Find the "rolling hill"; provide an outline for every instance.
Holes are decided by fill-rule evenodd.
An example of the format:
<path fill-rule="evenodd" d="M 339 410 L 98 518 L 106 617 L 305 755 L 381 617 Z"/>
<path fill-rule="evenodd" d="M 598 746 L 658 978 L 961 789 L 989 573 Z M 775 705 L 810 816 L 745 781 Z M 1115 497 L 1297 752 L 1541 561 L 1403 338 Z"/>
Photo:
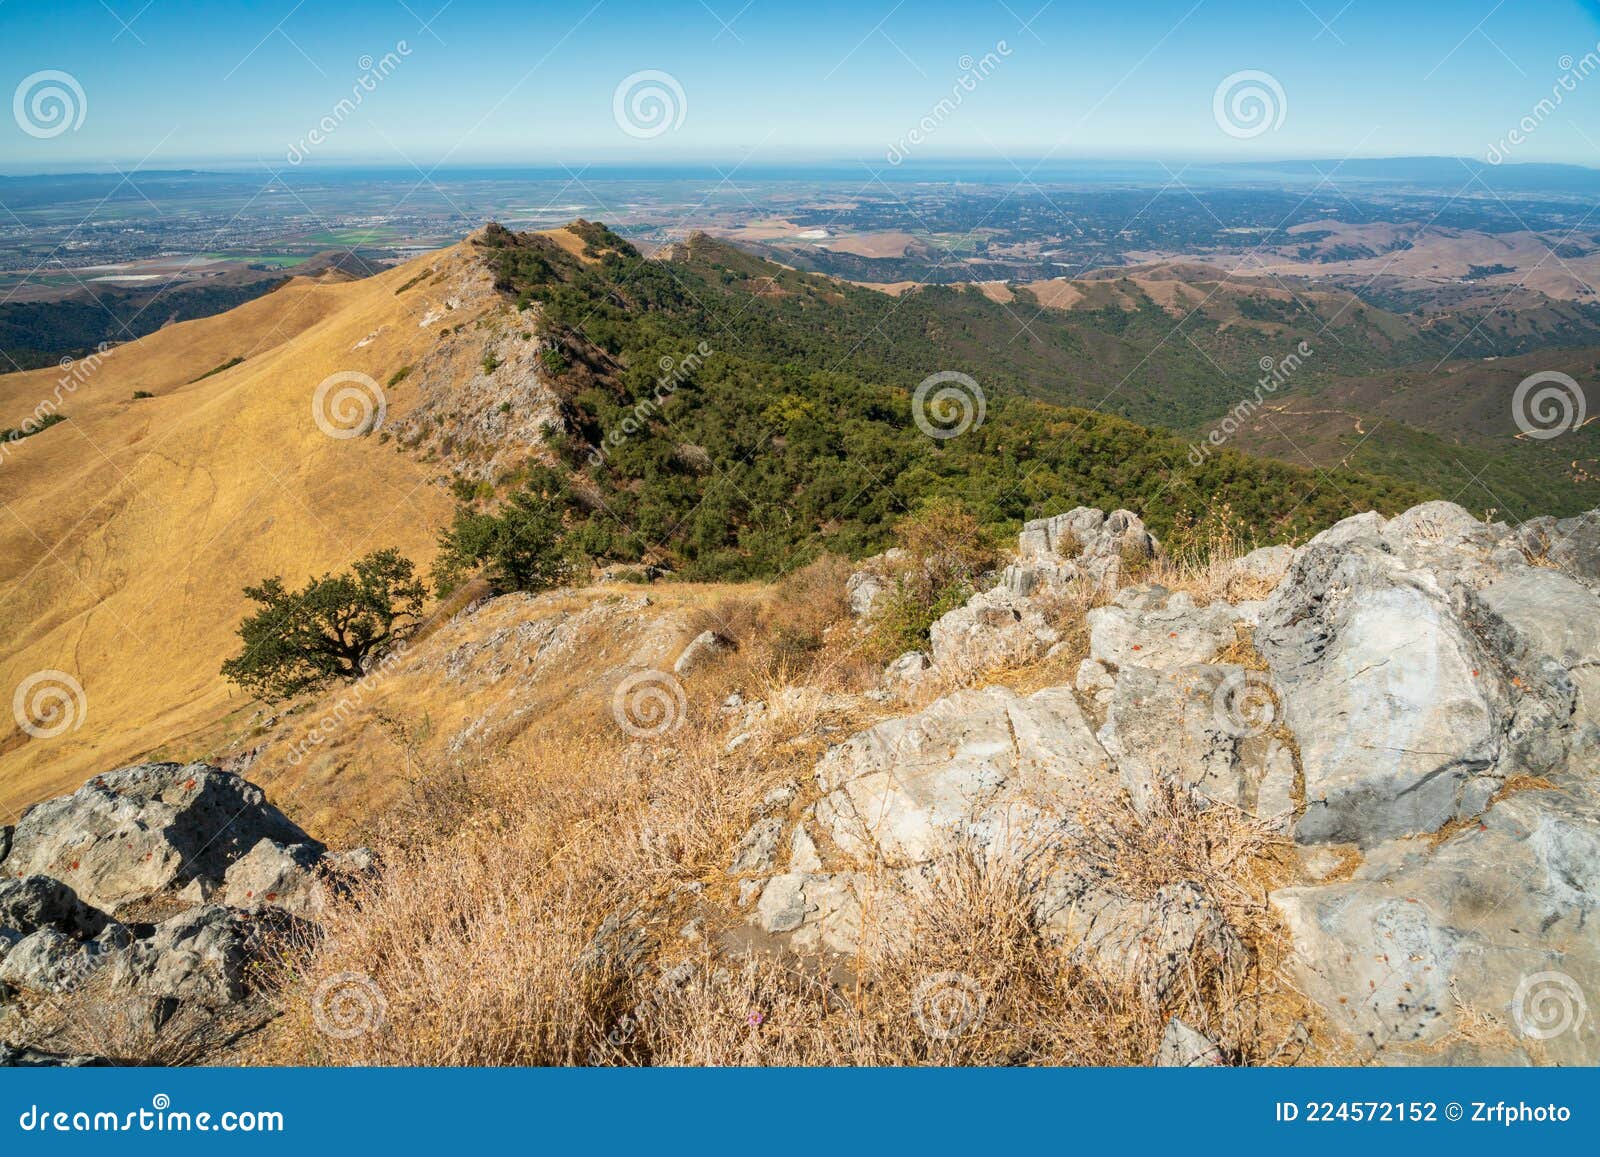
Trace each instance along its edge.
<path fill-rule="evenodd" d="M 1182 439 L 1105 413 L 1059 406 L 1028 395 L 1091 396 L 1105 371 L 1092 348 L 1058 337 L 1002 351 L 992 325 L 1002 305 L 958 289 L 903 300 L 769 264 L 700 236 L 651 261 L 604 227 L 582 222 L 551 234 L 513 234 L 492 225 L 461 244 L 359 282 L 302 278 L 221 316 L 176 324 L 68 368 L 0 376 L 0 423 L 17 429 L 52 411 L 64 419 L 1 447 L 0 687 L 65 687 L 70 714 L 30 713 L 37 695 L 0 731 L 0 805 L 12 810 L 139 755 L 219 750 L 265 726 L 268 715 L 217 674 L 248 604 L 241 588 L 276 573 L 293 585 L 391 545 L 426 568 L 454 505 L 491 513 L 540 463 L 560 472 L 565 548 L 595 567 L 648 562 L 687 580 L 774 578 L 827 550 L 855 557 L 886 546 L 895 522 L 933 497 L 961 500 L 996 531 L 1080 504 L 1135 507 L 1165 534 L 1225 504 L 1262 541 L 1303 536 L 1358 508 L 1400 509 L 1429 494 L 1424 488 L 1347 470 L 1315 471 L 1226 452 L 1193 467 Z M 952 437 L 926 427 L 945 412 L 913 397 L 928 376 L 965 367 L 983 378 L 982 411 Z"/>
<path fill-rule="evenodd" d="M 425 558 L 449 503 L 423 464 L 374 437 L 331 437 L 318 426 L 311 404 L 319 384 L 335 373 L 364 373 L 381 383 L 439 343 L 441 323 L 418 324 L 460 290 L 450 278 L 397 296 L 396 289 L 419 272 L 414 267 L 359 281 L 296 278 L 277 291 L 216 317 L 176 324 L 72 366 L 0 377 L 0 412 L 11 427 L 51 402 L 67 420 L 1 449 L 0 494 L 6 517 L 0 532 L 0 681 L 9 691 L 34 671 L 62 671 L 83 688 L 71 729 L 50 740 L 30 739 L 7 714 L 0 737 L 0 807 L 8 811 L 106 767 L 172 744 L 247 702 L 216 674 L 245 604 L 240 588 L 273 572 L 297 582 L 383 544 Z M 403 415 L 409 398 L 397 388 L 390 402 Z"/>

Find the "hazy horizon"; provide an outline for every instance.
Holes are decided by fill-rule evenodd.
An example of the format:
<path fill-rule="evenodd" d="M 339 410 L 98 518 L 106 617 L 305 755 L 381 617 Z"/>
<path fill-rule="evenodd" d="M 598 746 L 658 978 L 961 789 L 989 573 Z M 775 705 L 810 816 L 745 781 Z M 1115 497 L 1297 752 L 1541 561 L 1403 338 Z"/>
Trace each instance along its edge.
<path fill-rule="evenodd" d="M 661 6 L 614 0 L 550 3 L 532 11 L 507 5 L 363 0 L 333 8 L 301 0 L 204 9 L 188 2 L 12 4 L 0 5 L 15 123 L 0 134 L 0 173 L 50 173 L 87 167 L 322 166 L 806 164 L 853 159 L 882 170 L 924 157 L 1028 165 L 1070 158 L 1209 162 L 1435 156 L 1516 162 L 1592 163 L 1599 154 L 1600 84 L 1600 8 L 1577 0 L 1470 6 L 1426 0 L 1397 4 L 1299 2 L 1268 11 L 1232 0 L 1162 0 L 1113 13 L 1082 3 L 813 5 L 801 13 L 758 2 Z"/>

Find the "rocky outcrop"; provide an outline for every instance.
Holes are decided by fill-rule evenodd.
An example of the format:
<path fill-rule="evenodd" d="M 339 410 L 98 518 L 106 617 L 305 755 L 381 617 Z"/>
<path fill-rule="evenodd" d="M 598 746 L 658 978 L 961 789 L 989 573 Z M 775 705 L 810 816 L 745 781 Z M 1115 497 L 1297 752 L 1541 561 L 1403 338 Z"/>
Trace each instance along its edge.
<path fill-rule="evenodd" d="M 418 327 L 436 333 L 435 344 L 399 378 L 386 384 L 391 391 L 402 385 L 410 403 L 388 428 L 398 442 L 419 457 L 444 464 L 455 477 L 490 482 L 546 453 L 546 431 L 564 428 L 561 403 L 553 384 L 552 362 L 561 352 L 536 332 L 537 302 L 524 313 L 509 305 L 495 289 L 491 272 L 470 243 L 483 236 L 479 233 L 466 246 L 440 252 L 427 284 L 434 304 L 418 317 Z"/>
<path fill-rule="evenodd" d="M 1187 592 L 1170 593 L 1160 586 L 1123 589 L 1112 605 L 1089 610 L 1086 617 L 1090 638 L 1090 658 L 1112 668 L 1132 666 L 1154 669 L 1168 669 L 1211 662 L 1222 649 L 1238 640 L 1235 624 L 1250 625 L 1254 616 L 1254 606 L 1236 607 L 1220 601 L 1200 608 Z"/>
<path fill-rule="evenodd" d="M 72 888 L 58 880 L 42 875 L 32 875 L 14 879 L 0 879 L 0 926 L 22 934 L 32 933 L 42 928 L 52 928 L 67 935 L 85 938 L 98 934 L 108 921 L 106 915 L 82 902 Z"/>
<path fill-rule="evenodd" d="M 1331 1055 L 1513 1063 L 1600 1063 L 1600 1035 L 1588 1004 L 1600 998 L 1600 512 L 1512 527 L 1485 523 L 1450 503 L 1427 503 L 1390 520 L 1371 513 L 1344 520 L 1299 548 L 1271 547 L 1236 560 L 1222 589 L 1236 601 L 1130 584 L 1085 617 L 1090 652 L 1070 684 L 1021 695 L 1001 687 L 959 690 L 906 717 L 884 721 L 831 747 L 814 766 L 814 802 L 792 816 L 770 817 L 735 863 L 748 920 L 798 951 L 853 951 L 868 913 L 880 929 L 962 849 L 1027 863 L 1040 926 L 1074 953 L 1159 993 L 1174 983 L 1170 962 L 1206 958 L 1233 968 L 1245 947 L 1191 879 L 1171 878 L 1153 894 L 1126 894 L 1073 858 L 1081 816 L 1104 812 L 1125 794 L 1139 816 L 1173 790 L 1204 808 L 1224 807 L 1291 834 L 1299 882 L 1270 896 L 1293 941 L 1288 968 L 1334 1029 Z M 1055 641 L 1047 600 L 1066 582 L 1125 582 L 1158 549 L 1132 517 L 1080 511 L 1028 524 L 1000 584 L 934 624 L 933 669 L 977 671 L 1044 654 Z M 1160 1064 L 1218 1063 L 1216 1047 L 1178 1021 L 1170 1023 Z"/>
<path fill-rule="evenodd" d="M 325 906 L 327 889 L 323 868 L 325 857 L 319 846 L 307 843 L 286 845 L 264 837 L 245 855 L 229 866 L 225 874 L 226 898 L 232 906 L 245 909 L 276 908 L 304 918 L 316 918 Z"/>
<path fill-rule="evenodd" d="M 1062 816 L 1094 793 L 1096 781 L 1109 777 L 1110 766 L 1073 694 L 1055 689 L 1024 698 L 1002 687 L 958 692 L 916 715 L 883 723 L 831 749 L 817 765 L 814 778 L 823 795 L 814 808 L 815 823 L 833 844 L 852 857 L 903 867 L 931 862 L 941 851 L 960 841 L 983 847 L 1003 843 L 1020 851 L 1032 835 L 1053 822 L 1034 800 L 1047 799 Z"/>
<path fill-rule="evenodd" d="M 1116 587 L 1126 573 L 1136 571 L 1156 557 L 1160 547 L 1138 516 L 1123 509 L 1107 514 L 1095 508 L 1079 507 L 1063 514 L 1027 522 L 1019 537 L 1017 562 L 1004 571 L 1002 583 L 1015 594 L 1028 595 L 1041 588 L 1058 589 L 1079 578 L 1086 579 L 1096 585 Z"/>
<path fill-rule="evenodd" d="M 191 1001 L 207 1008 L 222 1008 L 244 997 L 244 970 L 249 958 L 248 940 L 253 924 L 247 917 L 220 904 L 209 904 L 189 910 L 156 925 L 151 935 L 134 940 L 108 960 L 109 987 L 114 991 Z"/>
<path fill-rule="evenodd" d="M 1021 696 L 1002 687 L 957 692 L 913 716 L 885 722 L 828 750 L 814 771 L 819 798 L 793 821 L 767 819 L 750 829 L 733 865 L 734 875 L 771 871 L 776 855 L 751 856 L 754 846 L 777 851 L 788 828 L 789 863 L 750 892 L 752 923 L 800 950 L 851 953 L 859 946 L 864 919 L 894 935 L 910 901 L 925 891 L 955 853 L 1016 864 L 1030 891 L 1039 925 L 1098 970 L 1141 984 L 1162 999 L 1177 980 L 1183 962 L 1202 957 L 1230 967 L 1242 958 L 1243 947 L 1192 882 L 1178 881 L 1147 899 L 1130 895 L 1061 858 L 1061 849 L 1080 834 L 1083 815 L 1108 811 L 1120 787 L 1113 766 L 1074 694 L 1064 687 Z"/>
<path fill-rule="evenodd" d="M 220 885 L 228 866 L 263 838 L 315 845 L 314 841 L 266 801 L 263 791 L 238 776 L 203 764 L 149 763 L 130 766 L 97 776 L 72 795 L 49 800 L 28 810 L 15 827 L 10 852 L 0 864 L 7 877 L 47 876 L 69 885 L 84 902 L 103 910 L 184 885 L 199 877 Z"/>
<path fill-rule="evenodd" d="M 1264 817 L 1288 818 L 1293 811 L 1294 761 L 1288 747 L 1262 731 L 1260 716 L 1250 719 L 1241 714 L 1257 674 L 1231 664 L 1196 664 L 1165 671 L 1135 666 L 1124 667 L 1116 680 L 1099 737 L 1135 807 L 1144 812 L 1163 786 L 1176 786 L 1209 799 Z"/>
<path fill-rule="evenodd" d="M 192 1018 L 236 1014 L 252 996 L 249 966 L 276 938 L 292 934 L 309 937 L 329 898 L 353 876 L 372 870 L 371 856 L 360 851 L 333 856 L 267 802 L 261 790 L 241 777 L 206 764 L 133 765 L 97 776 L 76 793 L 37 805 L 24 813 L 0 859 L 0 1007 L 12 996 L 86 1001 L 120 1011 L 133 1006 L 156 1029 L 183 1007 Z M 10 1063 L 78 1063 L 70 1058 L 54 1061 L 46 1041 L 20 1039 L 2 1042 Z M 35 1030 L 24 1002 L 0 1019 L 7 1037 L 25 1037 Z M 206 902 L 219 894 L 227 903 Z"/>
<path fill-rule="evenodd" d="M 973 596 L 966 604 L 945 614 L 930 626 L 930 649 L 934 665 L 950 672 L 978 672 L 1037 658 L 1047 652 L 1061 637 L 1036 602 L 1003 586 Z"/>
<path fill-rule="evenodd" d="M 1062 638 L 1042 599 L 1081 582 L 1096 588 L 1116 588 L 1124 575 L 1142 568 L 1158 555 L 1159 546 L 1136 515 L 1124 510 L 1108 515 L 1096 509 L 1080 507 L 1059 516 L 1028 522 L 1021 533 L 1017 561 L 1000 572 L 998 585 L 975 594 L 966 604 L 945 614 L 929 628 L 932 665 L 957 678 L 1036 659 L 1048 653 Z"/>
<path fill-rule="evenodd" d="M 1369 846 L 1395 837 L 1427 833 L 1479 815 L 1509 779 L 1564 773 L 1575 748 L 1593 748 L 1597 699 L 1579 694 L 1600 663 L 1600 599 L 1573 576 L 1529 564 L 1503 525 L 1486 526 L 1450 504 L 1436 503 L 1414 509 L 1386 524 L 1375 516 L 1347 520 L 1314 539 L 1299 552 L 1290 576 L 1265 604 L 1256 642 L 1270 667 L 1287 723 L 1299 740 L 1308 806 L 1295 831 L 1301 842 L 1353 842 Z"/>
<path fill-rule="evenodd" d="M 849 576 L 845 591 L 851 614 L 859 618 L 868 618 L 874 614 L 887 594 L 893 589 L 895 569 L 904 564 L 908 554 L 902 549 L 894 548 L 881 554 L 863 560 L 859 570 Z"/>
<path fill-rule="evenodd" d="M 676 675 L 687 675 L 707 665 L 732 650 L 732 644 L 714 631 L 708 630 L 702 632 L 690 641 L 674 662 L 673 670 Z"/>

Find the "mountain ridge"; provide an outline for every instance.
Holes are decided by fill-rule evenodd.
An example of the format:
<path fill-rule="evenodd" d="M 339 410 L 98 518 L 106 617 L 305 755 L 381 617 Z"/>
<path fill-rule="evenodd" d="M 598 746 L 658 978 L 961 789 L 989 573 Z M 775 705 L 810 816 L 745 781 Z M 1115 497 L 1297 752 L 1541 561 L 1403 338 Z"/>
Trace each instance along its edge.
<path fill-rule="evenodd" d="M 457 245 L 353 283 L 298 280 L 227 315 L 175 325 L 95 357 L 63 391 L 58 370 L 0 377 L 0 412 L 22 419 L 49 398 L 66 420 L 4 451 L 0 630 L 13 640 L 0 672 L 12 688 L 38 672 L 64 674 L 88 705 L 73 730 L 44 741 L 16 727 L 0 738 L 0 804 L 14 808 L 111 762 L 184 749 L 232 717 L 238 734 L 256 709 L 216 675 L 247 604 L 242 588 L 274 573 L 291 583 L 347 565 L 365 550 L 394 545 L 426 569 L 452 506 L 491 510 L 537 464 L 561 466 L 574 480 L 565 515 L 571 548 L 603 564 L 665 564 L 682 578 L 746 580 L 782 573 L 826 550 L 857 557 L 887 546 L 891 526 L 931 497 L 964 501 L 997 529 L 1076 504 L 1140 505 L 1164 533 L 1177 515 L 1225 503 L 1265 535 L 1305 534 L 1350 511 L 1352 500 L 1394 511 L 1427 495 L 1414 487 L 1336 470 L 1331 487 L 1310 472 L 1226 454 L 1194 471 L 1180 439 L 1102 414 L 1052 407 L 992 383 L 985 418 L 956 439 L 924 434 L 911 404 L 918 378 L 978 355 L 982 344 L 948 329 L 961 314 L 886 308 L 872 291 L 763 264 L 708 238 L 695 238 L 667 261 L 649 261 L 605 227 L 581 221 L 552 233 L 515 235 L 491 224 Z M 743 340 L 700 357 L 695 349 L 718 333 Z M 612 433 L 631 429 L 597 466 L 590 458 Z M 660 398 L 663 358 L 683 369 Z M 893 325 L 907 325 L 899 352 L 881 341 Z"/>

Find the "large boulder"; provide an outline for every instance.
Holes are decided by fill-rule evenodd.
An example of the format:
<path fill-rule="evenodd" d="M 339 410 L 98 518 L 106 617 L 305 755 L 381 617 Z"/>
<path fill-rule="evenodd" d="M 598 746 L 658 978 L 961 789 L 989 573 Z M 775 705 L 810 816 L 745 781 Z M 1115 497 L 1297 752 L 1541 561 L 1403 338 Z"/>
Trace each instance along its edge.
<path fill-rule="evenodd" d="M 16 825 L 9 854 L 0 863 L 0 873 L 15 879 L 41 874 L 67 883 L 87 905 L 111 911 L 128 902 L 180 887 L 200 876 L 220 885 L 229 866 L 263 839 L 321 847 L 267 801 L 261 789 L 238 775 L 203 764 L 149 763 L 130 766 L 96 776 L 72 795 L 49 800 L 28 810 Z"/>
<path fill-rule="evenodd" d="M 1301 842 L 1355 842 L 1366 846 L 1398 836 L 1429 832 L 1480 811 L 1501 781 L 1495 775 L 1509 699 L 1502 677 L 1453 609 L 1449 594 L 1433 571 L 1412 566 L 1369 527 L 1340 524 L 1304 547 L 1289 577 L 1266 602 L 1256 640 L 1282 701 L 1286 722 L 1298 738 L 1305 783 L 1306 810 L 1295 830 Z"/>
<path fill-rule="evenodd" d="M 1121 781 L 1138 811 L 1146 812 L 1162 786 L 1181 788 L 1203 798 L 1269 817 L 1291 811 L 1295 773 L 1292 755 L 1271 733 L 1276 711 L 1270 686 L 1260 673 L 1229 664 L 1191 665 L 1167 672 L 1129 666 L 1119 673 L 1099 739 L 1118 768 Z"/>
<path fill-rule="evenodd" d="M 1021 852 L 1041 827 L 1062 822 L 1111 783 L 1112 767 L 1070 689 L 1056 688 L 1023 697 L 1003 687 L 963 691 L 935 702 L 919 714 L 882 723 L 827 751 L 814 772 L 822 797 L 815 806 L 817 823 L 835 845 L 855 858 L 901 866 L 929 862 L 958 842 L 984 847 L 1004 843 Z"/>
<path fill-rule="evenodd" d="M 1351 878 L 1325 879 L 1305 856 L 1309 882 L 1272 894 L 1292 937 L 1296 983 L 1368 1059 L 1439 1059 L 1462 1063 L 1597 1063 L 1600 1038 L 1586 996 L 1600 990 L 1600 940 L 1592 933 L 1600 904 L 1600 786 L 1595 771 L 1600 739 L 1600 604 L 1583 551 L 1595 519 L 1563 520 L 1574 547 L 1548 536 L 1557 523 L 1514 532 L 1446 503 L 1428 503 L 1387 521 L 1373 514 L 1345 520 L 1302 548 L 1286 580 L 1265 604 L 1257 639 L 1302 758 L 1306 804 L 1295 834 L 1302 843 L 1341 842 L 1364 849 Z"/>
<path fill-rule="evenodd" d="M 320 869 L 325 857 L 319 847 L 304 843 L 287 845 L 264 837 L 245 855 L 229 866 L 225 874 L 226 895 L 229 905 L 240 909 L 280 908 L 302 918 L 313 919 L 321 915 L 326 903 L 326 891 Z"/>
<path fill-rule="evenodd" d="M 763 932 L 783 937 L 794 949 L 850 952 L 859 946 L 864 911 L 871 911 L 873 926 L 895 936 L 907 897 L 927 887 L 928 877 L 958 849 L 1009 857 L 1029 866 L 1037 861 L 1039 917 L 1046 922 L 1070 901 L 1069 888 L 1046 880 L 1054 864 L 1049 849 L 1064 830 L 1076 828 L 1081 809 L 1102 806 L 1118 791 L 1114 773 L 1071 689 L 1059 688 L 1024 696 L 999 687 L 958 692 L 907 718 L 887 721 L 827 750 L 815 768 L 818 802 L 802 810 L 791 828 L 770 816 L 753 827 L 735 853 L 735 871 L 775 864 L 780 847 L 789 848 L 787 869 L 759 883 L 749 917 Z M 832 849 L 834 870 L 825 870 L 818 843 Z"/>
<path fill-rule="evenodd" d="M 1291 932 L 1298 985 L 1371 1059 L 1418 1048 L 1435 1057 L 1464 1026 L 1487 1022 L 1495 1052 L 1446 1050 L 1440 1059 L 1480 1063 L 1597 1063 L 1600 1059 L 1600 1031 L 1586 1001 L 1600 990 L 1600 942 L 1593 931 L 1600 916 L 1600 808 L 1593 794 L 1531 789 L 1514 792 L 1487 811 L 1479 822 L 1434 849 L 1397 842 L 1371 854 L 1349 881 L 1281 889 L 1271 896 Z"/>
<path fill-rule="evenodd" d="M 132 942 L 132 936 L 128 929 L 118 923 L 107 924 L 93 939 L 81 940 L 48 926 L 41 927 L 11 945 L 0 962 L 0 982 L 24 989 L 53 994 L 71 991 L 79 987 Z"/>
<path fill-rule="evenodd" d="M 1090 655 L 1096 662 L 1115 667 L 1134 665 L 1150 668 L 1173 669 L 1212 661 L 1222 649 L 1237 641 L 1236 623 L 1248 623 L 1249 617 L 1225 602 L 1215 602 L 1201 608 L 1187 592 L 1170 592 L 1158 585 L 1123 589 L 1112 604 L 1090 610 L 1086 616 L 1090 639 Z"/>
<path fill-rule="evenodd" d="M 1506 752 L 1515 762 L 1513 769 L 1535 774 L 1558 774 L 1574 753 L 1589 761 L 1600 748 L 1600 595 L 1560 571 L 1538 567 L 1512 569 L 1468 597 L 1466 621 L 1512 672 L 1515 701 Z"/>

